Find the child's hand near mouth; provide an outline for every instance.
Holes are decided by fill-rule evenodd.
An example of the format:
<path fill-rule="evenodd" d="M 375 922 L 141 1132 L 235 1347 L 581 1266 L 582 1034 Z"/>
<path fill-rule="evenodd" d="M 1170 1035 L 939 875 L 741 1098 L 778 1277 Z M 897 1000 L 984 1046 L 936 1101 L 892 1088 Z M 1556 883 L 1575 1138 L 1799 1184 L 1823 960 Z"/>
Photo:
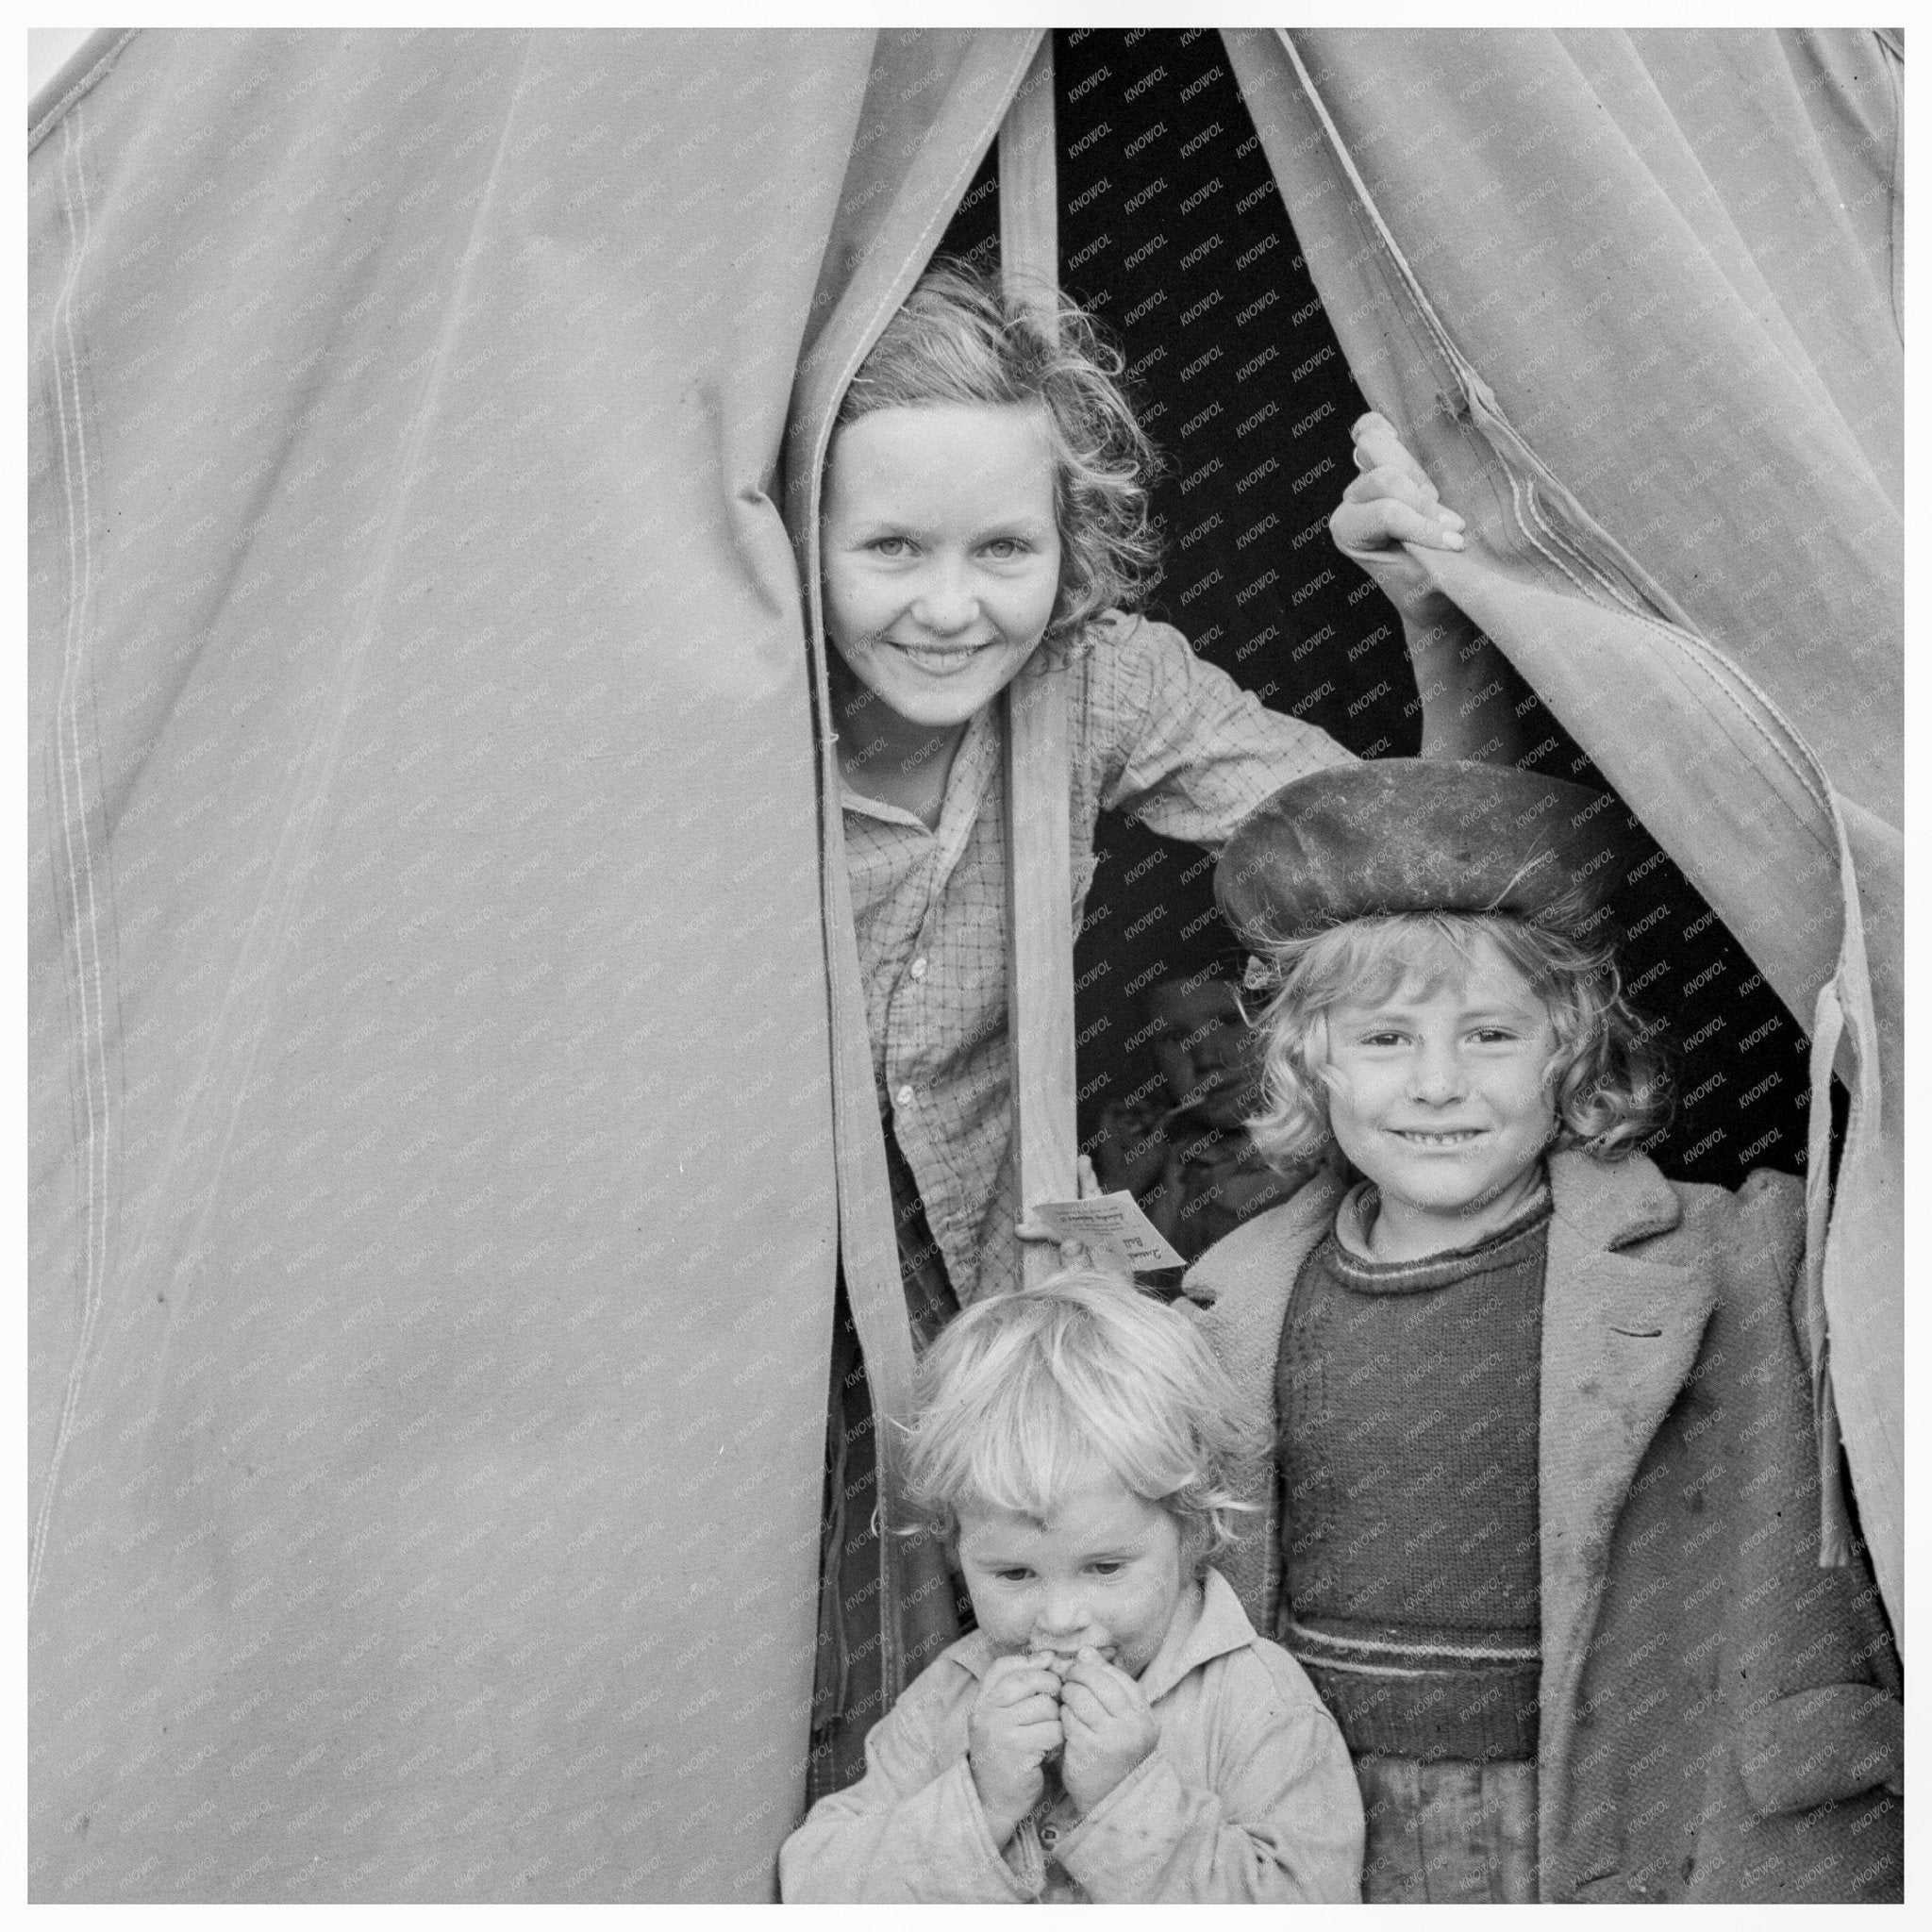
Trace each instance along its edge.
<path fill-rule="evenodd" d="M 1062 1677 L 1059 1711 L 1064 1742 L 1060 1774 L 1064 1788 L 1083 1817 L 1152 1753 L 1158 1741 L 1159 1728 L 1141 1685 L 1088 1646 L 1081 1649 Z"/>
<path fill-rule="evenodd" d="M 1062 1738 L 1057 1700 L 1059 1688 L 1058 1674 L 1034 1656 L 1009 1656 L 997 1659 L 987 1673 L 969 1722 L 969 1761 L 972 1776 L 995 1843 L 1003 1846 L 1041 1797 L 1045 1785 L 1041 1766 L 1060 1749 Z"/>

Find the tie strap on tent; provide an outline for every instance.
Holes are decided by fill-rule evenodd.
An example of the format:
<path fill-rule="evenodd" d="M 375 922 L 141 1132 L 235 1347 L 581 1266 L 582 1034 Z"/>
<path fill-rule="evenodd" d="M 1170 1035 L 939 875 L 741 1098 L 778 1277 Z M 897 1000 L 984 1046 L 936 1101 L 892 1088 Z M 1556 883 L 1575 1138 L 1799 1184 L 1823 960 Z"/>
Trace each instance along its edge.
<path fill-rule="evenodd" d="M 1015 1166 L 1023 1208 L 1076 1194 L 1075 1042 L 1073 959 L 1070 779 L 1066 714 L 1068 677 L 1058 653 L 1041 650 L 1008 689 L 1006 725 L 1008 1009 Z M 1056 326 L 1058 201 L 1051 34 L 1046 34 L 1002 125 L 998 142 L 1002 268 L 1010 291 L 1036 303 L 1042 323 Z M 1025 1243 L 1023 1278 L 1032 1286 L 1059 1265 L 1051 1242 Z"/>

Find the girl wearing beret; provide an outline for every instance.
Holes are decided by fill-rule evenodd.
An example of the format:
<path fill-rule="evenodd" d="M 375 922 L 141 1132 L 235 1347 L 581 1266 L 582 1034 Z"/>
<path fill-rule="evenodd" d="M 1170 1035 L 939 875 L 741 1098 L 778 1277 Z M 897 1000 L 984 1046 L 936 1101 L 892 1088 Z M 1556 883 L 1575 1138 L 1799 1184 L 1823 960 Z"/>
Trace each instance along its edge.
<path fill-rule="evenodd" d="M 1623 999 L 1601 883 L 1620 874 L 1612 812 L 1583 789 L 1485 765 L 1391 760 L 1317 774 L 1286 787 L 1235 835 L 1219 862 L 1217 896 L 1271 972 L 1265 1114 L 1250 1131 L 1281 1165 L 1324 1158 L 1327 1171 L 1204 1255 L 1185 1283 L 1210 1344 L 1249 1397 L 1274 1403 L 1278 1448 L 1248 1472 L 1256 1528 L 1223 1563 L 1256 1624 L 1298 1657 L 1341 1726 L 1364 1793 L 1366 1900 L 1876 1900 L 1902 1896 L 1902 1722 L 1896 1657 L 1866 1566 L 1818 1566 L 1818 1464 L 1804 1322 L 1793 1319 L 1805 1229 L 1801 1182 L 1761 1171 L 1732 1191 L 1669 1180 L 1639 1150 L 1665 1109 L 1655 1039 Z"/>

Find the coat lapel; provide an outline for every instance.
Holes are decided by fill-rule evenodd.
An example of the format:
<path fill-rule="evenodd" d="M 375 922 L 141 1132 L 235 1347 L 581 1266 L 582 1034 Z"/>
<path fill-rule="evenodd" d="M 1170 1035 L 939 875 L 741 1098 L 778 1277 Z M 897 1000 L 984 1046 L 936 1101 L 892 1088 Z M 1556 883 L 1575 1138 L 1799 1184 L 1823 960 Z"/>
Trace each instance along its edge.
<path fill-rule="evenodd" d="M 1651 1162 L 1640 1156 L 1613 1165 L 1568 1151 L 1550 1162 L 1554 1211 L 1548 1245 L 1541 1348 L 1540 1485 L 1542 1633 L 1540 1834 L 1547 1855 L 1565 1816 L 1578 1690 L 1601 1597 L 1611 1537 L 1641 1460 L 1693 1367 L 1717 1293 L 1704 1271 L 1647 1260 L 1618 1249 L 1677 1227 L 1682 1214 L 1674 1191 Z"/>
<path fill-rule="evenodd" d="M 1197 1307 L 1202 1333 L 1245 1401 L 1274 1424 L 1276 1364 L 1285 1312 L 1303 1261 L 1328 1228 L 1346 1188 L 1340 1176 L 1324 1171 L 1312 1178 L 1284 1204 L 1245 1223 L 1208 1250 L 1185 1277 L 1184 1292 Z M 1250 1507 L 1238 1541 L 1216 1559 L 1257 1631 L 1274 1637 L 1280 1575 L 1280 1524 L 1278 1467 L 1273 1452 L 1229 1474 L 1236 1499 Z"/>

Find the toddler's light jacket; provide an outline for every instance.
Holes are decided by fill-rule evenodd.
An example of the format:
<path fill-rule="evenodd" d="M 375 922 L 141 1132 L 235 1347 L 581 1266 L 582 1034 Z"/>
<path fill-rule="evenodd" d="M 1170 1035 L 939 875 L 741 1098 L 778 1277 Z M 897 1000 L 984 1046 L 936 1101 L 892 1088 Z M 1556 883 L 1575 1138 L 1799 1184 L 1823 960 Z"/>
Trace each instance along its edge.
<path fill-rule="evenodd" d="M 994 1651 L 978 1631 L 956 1642 L 917 1679 L 867 1740 L 867 1775 L 856 1786 L 820 1801 L 780 1852 L 781 1890 L 786 1902 L 1082 1902 L 1357 1901 L 1364 1828 L 1357 1786 L 1339 1732 L 1298 1664 L 1280 1647 L 1257 1637 L 1228 1583 L 1209 1570 L 1199 1617 L 1184 1636 L 1172 1635 L 1140 1679 L 1161 1729 L 1158 1748 L 1087 1816 L 1076 1821 L 1066 1799 L 1023 1824 L 1004 1852 L 995 1846 L 967 1764 L 968 1719 Z"/>

